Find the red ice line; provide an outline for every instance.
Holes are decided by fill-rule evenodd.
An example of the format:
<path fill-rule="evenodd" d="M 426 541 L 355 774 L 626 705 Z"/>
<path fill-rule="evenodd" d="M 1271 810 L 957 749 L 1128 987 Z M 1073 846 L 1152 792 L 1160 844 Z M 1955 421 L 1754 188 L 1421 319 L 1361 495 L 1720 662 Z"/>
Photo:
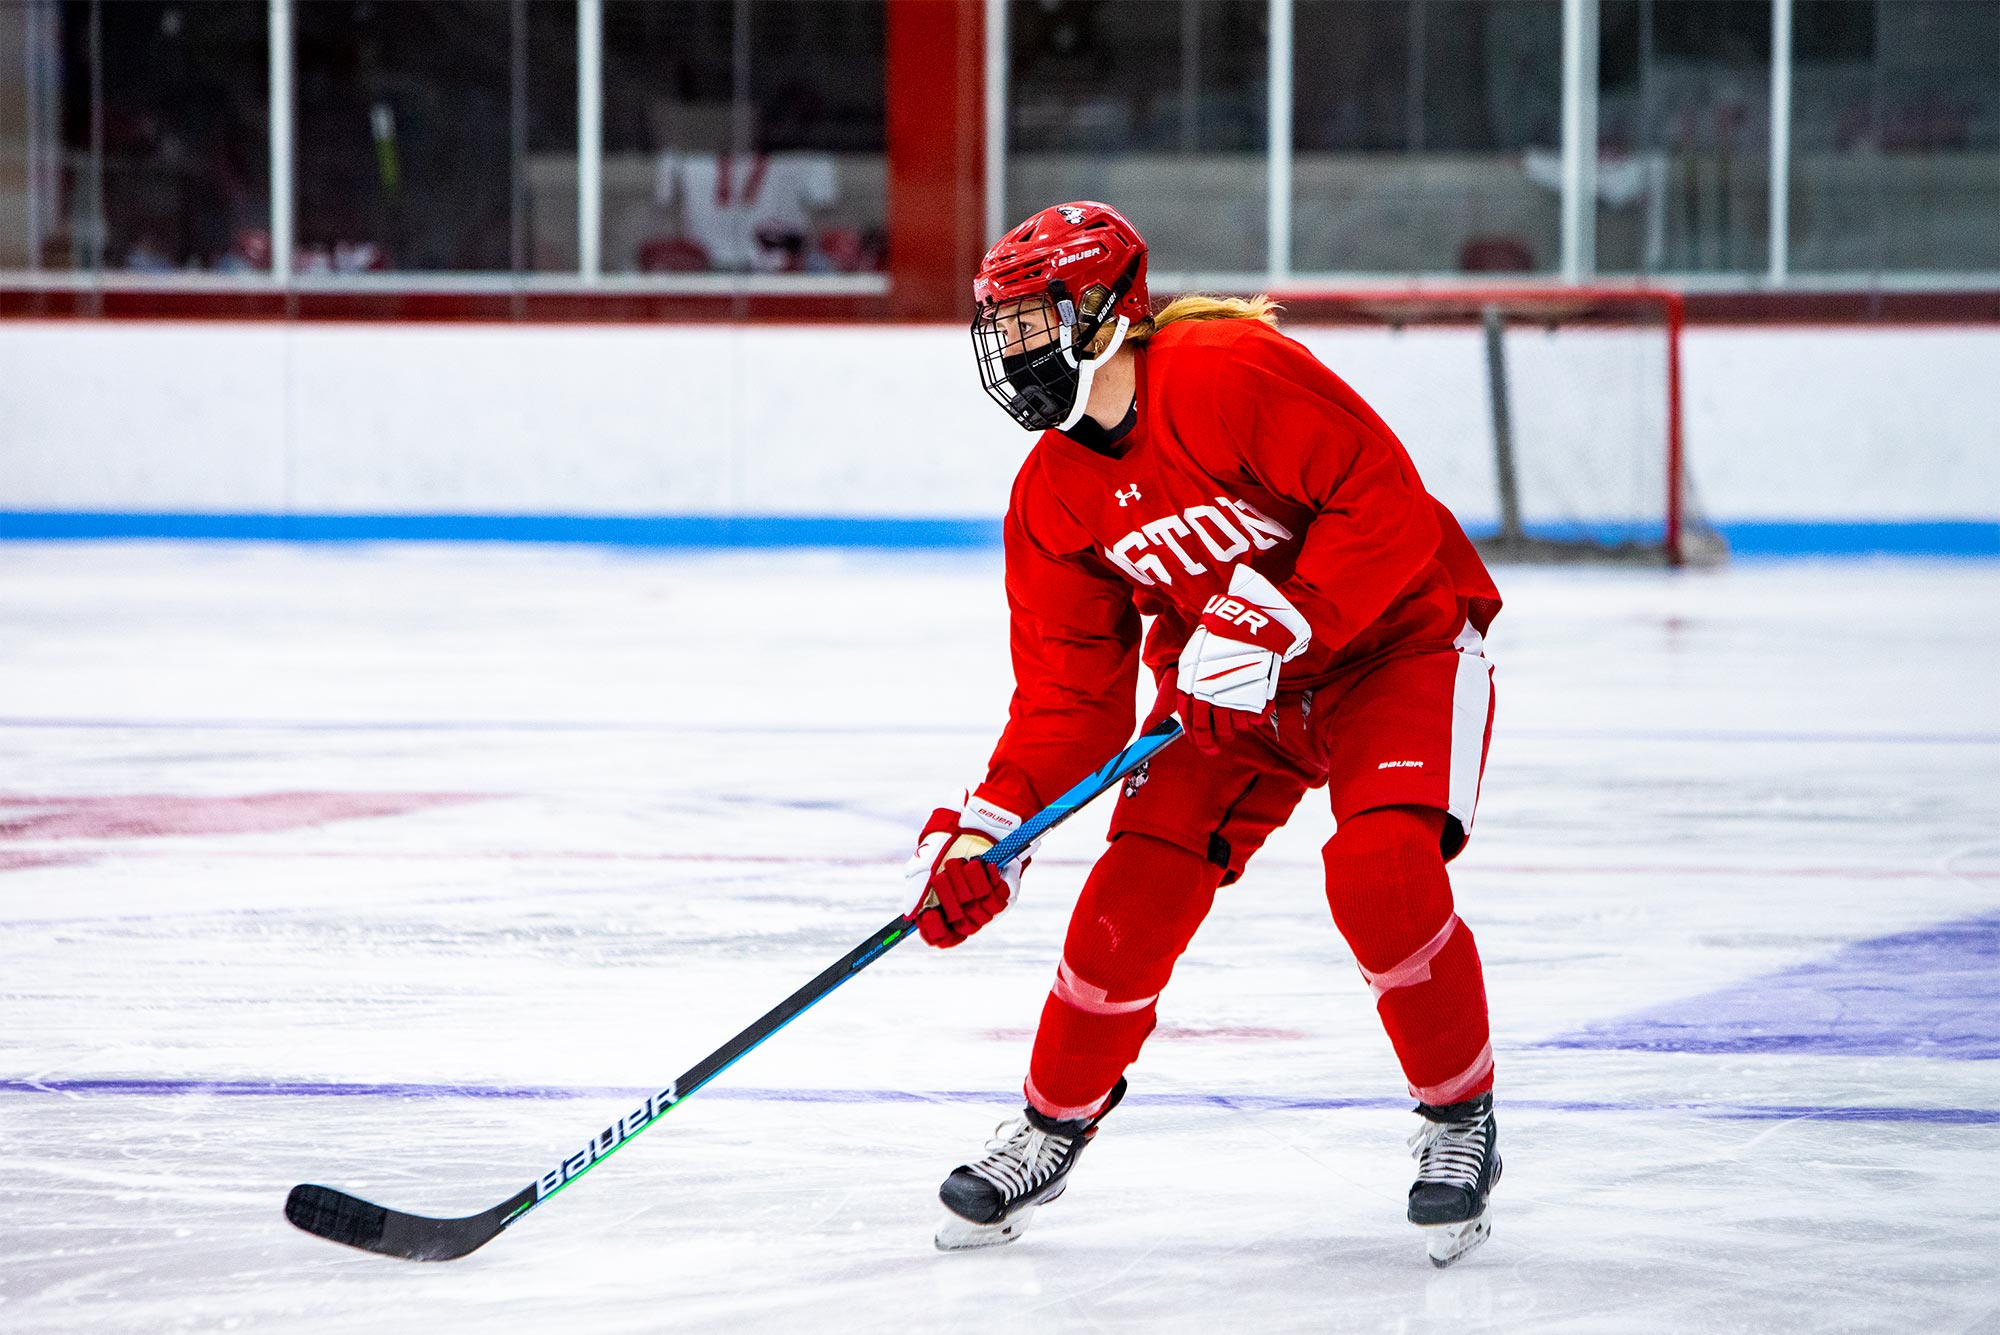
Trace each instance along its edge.
<path fill-rule="evenodd" d="M 383 861 L 577 861 L 873 867 L 900 865 L 902 858 L 877 856 L 775 855 L 724 853 L 627 852 L 600 850 L 483 850 L 251 849 L 203 848 L 198 855 L 203 858 L 279 859 L 284 858 Z M 1479 863 L 1476 870 L 1482 873 L 1549 876 L 1711 876 L 1839 878 L 1869 880 L 1947 879 L 1981 881 L 2000 880 L 2000 870 L 1959 871 L 1937 868 L 1798 866 L 1789 867 L 1649 864 L 1645 865 L 1589 864 L 1583 865 Z M 51 865 L 81 860 L 82 855 L 22 850 L 15 852 L 0 851 L 0 871 L 13 866 Z M 123 848 L 95 851 L 124 857 L 193 855 L 187 850 L 167 848 Z M 1042 858 L 1041 865 L 1077 868 L 1094 865 L 1091 860 Z M 1262 865 L 1309 866 L 1272 860 Z"/>
<path fill-rule="evenodd" d="M 24 850 L 10 850 L 0 849 L 0 871 L 17 870 L 72 864 L 91 860 L 87 855 L 75 853 L 48 853 Z"/>
<path fill-rule="evenodd" d="M 1231 1040 L 1302 1041 L 1312 1037 L 1306 1031 L 1292 1029 L 1245 1025 L 1193 1026 L 1160 1025 L 1151 1036 L 1153 1040 L 1163 1039 L 1172 1041 Z M 1037 1031 L 1023 1028 L 1001 1028 L 986 1031 L 985 1037 L 995 1041 L 1014 1042 L 1031 1040 Z"/>
<path fill-rule="evenodd" d="M 167 795 L 70 796 L 0 794 L 0 813 L 16 808 L 14 816 L 0 815 L 0 841 L 50 840 L 270 833 L 316 826 L 340 820 L 399 815 L 425 808 L 472 801 L 488 795 L 435 793 L 293 792 L 208 797 Z"/>
<path fill-rule="evenodd" d="M 337 821 L 389 816 L 489 798 L 496 794 L 359 792 L 296 792 L 207 797 L 168 795 L 65 796 L 0 793 L 0 814 L 12 808 L 21 814 L 0 817 L 0 842 L 46 841 L 272 833 L 319 826 Z M 892 865 L 901 859 L 882 857 L 572 850 L 474 850 L 202 849 L 201 857 L 360 859 L 390 861 L 553 860 L 764 864 L 862 867 Z M 1544 876 L 1621 875 L 1834 877 L 1869 880 L 1933 879 L 2000 880 L 2000 870 L 1953 871 L 1939 868 L 1679 865 L 1572 865 L 1481 863 L 1480 872 Z M 64 865 L 88 860 L 83 850 L 0 849 L 0 871 Z M 116 854 L 178 854 L 183 850 L 118 848 Z M 1046 859 L 1047 866 L 1089 866 L 1088 859 Z"/>
<path fill-rule="evenodd" d="M 713 861 L 740 861 L 811 867 L 885 867 L 902 864 L 902 857 L 837 857 L 828 853 L 620 853 L 604 849 L 433 849 L 263 849 L 202 849 L 201 857 L 331 857 L 369 861 Z M 1497 863 L 1485 861 L 1475 869 L 1514 875 L 1807 875 L 1845 877 L 1867 881 L 1904 881 L 1934 877 L 1982 882 L 2000 878 L 2000 871 L 1951 871 L 1942 867 L 1732 867 L 1651 863 L 1645 865 L 1537 863 Z M 1089 867 L 1097 864 L 1087 857 L 1038 857 L 1037 862 L 1048 867 Z M 178 856 L 185 849 L 117 849 L 120 857 L 149 853 Z M 1261 865 L 1309 865 L 1270 859 Z"/>

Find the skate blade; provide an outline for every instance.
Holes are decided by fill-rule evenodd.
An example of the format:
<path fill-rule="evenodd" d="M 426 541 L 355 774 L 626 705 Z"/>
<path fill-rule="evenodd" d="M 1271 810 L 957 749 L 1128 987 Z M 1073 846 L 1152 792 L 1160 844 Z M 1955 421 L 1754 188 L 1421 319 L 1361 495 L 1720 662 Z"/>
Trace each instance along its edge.
<path fill-rule="evenodd" d="M 1425 1228 L 1428 1256 L 1433 1266 L 1440 1269 L 1449 1267 L 1487 1241 L 1491 1234 L 1491 1225 L 1488 1216 L 1483 1216 L 1461 1224 L 1429 1226 Z"/>
<path fill-rule="evenodd" d="M 1027 1205 L 1009 1218 L 994 1224 L 976 1224 L 947 1212 L 934 1237 L 935 1248 L 942 1251 L 970 1250 L 1003 1245 L 1017 1240 L 1025 1230 L 1037 1207 Z"/>

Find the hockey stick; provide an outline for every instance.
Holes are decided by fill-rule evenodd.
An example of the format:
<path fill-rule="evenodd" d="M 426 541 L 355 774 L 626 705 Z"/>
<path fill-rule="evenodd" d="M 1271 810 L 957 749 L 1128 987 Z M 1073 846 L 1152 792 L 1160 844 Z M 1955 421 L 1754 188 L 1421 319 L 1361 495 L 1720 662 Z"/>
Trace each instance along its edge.
<path fill-rule="evenodd" d="M 325 1186 L 301 1184 L 291 1190 L 284 1209 L 287 1219 L 302 1230 L 331 1241 L 388 1256 L 411 1260 L 444 1261 L 468 1255 L 574 1182 L 910 934 L 916 923 L 912 917 L 898 915 L 828 968 L 678 1078 L 600 1132 L 556 1166 L 501 1203 L 471 1216 L 445 1219 L 402 1213 Z M 1014 859 L 1033 842 L 1151 758 L 1182 732 L 1171 716 L 1150 729 L 980 857 L 998 866 Z"/>

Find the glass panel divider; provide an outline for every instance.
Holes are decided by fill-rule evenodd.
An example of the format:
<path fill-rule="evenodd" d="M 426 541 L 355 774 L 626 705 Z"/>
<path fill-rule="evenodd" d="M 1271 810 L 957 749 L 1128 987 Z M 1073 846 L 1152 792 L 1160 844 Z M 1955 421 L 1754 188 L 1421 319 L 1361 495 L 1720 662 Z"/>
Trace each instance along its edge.
<path fill-rule="evenodd" d="M 268 77 L 269 171 L 271 255 L 271 276 L 282 285 L 290 285 L 294 262 L 294 228 L 293 95 L 294 41 L 292 21 L 292 0 L 269 0 L 268 37 L 269 62 Z"/>
<path fill-rule="evenodd" d="M 1288 278 L 1291 268 L 1293 174 L 1293 0 L 1268 0 L 1267 94 L 1267 283 L 1277 286 Z"/>
<path fill-rule="evenodd" d="M 1772 0 L 1772 42 L 1768 227 L 1768 280 L 1772 286 L 1784 286 L 1788 279 L 1788 264 L 1793 44 L 1792 39 L 1793 0 Z"/>
<path fill-rule="evenodd" d="M 585 284 L 597 284 L 601 278 L 603 136 L 602 132 L 603 76 L 602 0 L 577 0 L 578 120 L 578 275 Z"/>
<path fill-rule="evenodd" d="M 508 92 L 509 116 L 509 271 L 518 277 L 533 267 L 529 257 L 528 218 L 529 194 L 527 186 L 528 118 L 527 64 L 528 60 L 527 0 L 509 0 L 509 77 Z"/>
<path fill-rule="evenodd" d="M 1588 282 L 1595 274 L 1596 174 L 1598 151 L 1598 66 L 1599 0 L 1563 0 L 1563 70 L 1561 216 L 1561 278 L 1568 284 Z"/>
<path fill-rule="evenodd" d="M 1006 181 L 1008 82 L 1010 76 L 1008 7 L 1011 0 L 985 0 L 984 23 L 984 203 L 985 245 L 992 246 L 1012 220 L 1007 216 Z"/>
<path fill-rule="evenodd" d="M 87 273 L 100 278 L 106 263 L 108 223 L 105 195 L 105 115 L 103 67 L 102 0 L 89 0 L 88 15 L 89 100 L 88 160 L 89 164 L 89 206 L 86 237 Z"/>

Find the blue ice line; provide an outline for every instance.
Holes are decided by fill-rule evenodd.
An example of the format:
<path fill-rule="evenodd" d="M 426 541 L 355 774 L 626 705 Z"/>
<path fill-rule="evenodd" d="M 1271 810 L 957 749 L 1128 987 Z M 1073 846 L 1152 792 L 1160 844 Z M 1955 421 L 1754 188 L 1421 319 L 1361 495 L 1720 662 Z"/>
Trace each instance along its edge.
<path fill-rule="evenodd" d="M 0 1092 L 139 1097 L 442 1098 L 489 1100 L 621 1100 L 651 1092 L 632 1086 L 506 1086 L 392 1082 L 343 1082 L 119 1078 L 29 1079 L 0 1079 Z M 2000 1126 L 2000 1108 L 1589 1101 L 1503 1098 L 1501 1107 L 1529 1111 L 1576 1113 L 1680 1113 L 1724 1120 L 1783 1120 L 1810 1118 L 1831 1121 Z M 754 1103 L 852 1104 L 971 1104 L 1011 1106 L 1021 1097 L 1014 1091 L 917 1091 L 886 1089 L 790 1089 L 726 1087 L 706 1091 L 703 1098 Z M 1270 1111 L 1407 1110 L 1413 1105 L 1407 1097 L 1303 1097 L 1265 1094 L 1205 1094 L 1174 1092 L 1135 1093 L 1126 1098 L 1128 1106 Z"/>
<path fill-rule="evenodd" d="M 335 514 L 319 513 L 0 511 L 0 540 L 149 539 L 318 542 L 521 542 L 680 549 L 826 547 L 853 548 L 998 548 L 1003 524 L 996 518 L 908 517 L 852 515 L 686 514 L 622 516 L 542 514 Z"/>
<path fill-rule="evenodd" d="M 140 720 L 108 718 L 77 718 L 73 719 L 0 717 L 0 729 L 91 730 L 353 732 L 507 732 L 606 734 L 647 733 L 679 733 L 732 736 L 738 735 L 927 736 L 958 734 L 987 736 L 996 733 L 1001 723 L 971 724 L 909 724 L 888 722 L 845 725 L 803 724 L 716 724 L 644 721 L 486 720 L 381 720 L 335 721 L 271 719 Z"/>
<path fill-rule="evenodd" d="M 821 547 L 905 549 L 991 549 L 1001 544 L 1002 523 L 995 517 L 737 514 L 575 515 L 537 513 L 502 514 L 57 511 L 0 510 L 0 540 L 152 539 L 317 542 L 423 541 L 587 544 L 612 547 L 685 549 Z M 1716 523 L 1734 555 L 1771 557 L 1882 555 L 2000 557 L 2000 522 L 1982 518 L 1872 519 L 1829 517 L 1751 518 Z M 1533 536 L 1593 538 L 1602 542 L 1658 540 L 1658 527 L 1598 518 L 1582 518 L 1563 524 L 1530 524 Z M 1474 524 L 1475 539 L 1491 530 Z"/>
<path fill-rule="evenodd" d="M 717 724 L 644 721 L 484 720 L 380 720 L 334 721 L 266 719 L 135 720 L 131 719 L 0 717 L 0 730 L 62 730 L 358 732 L 504 732 L 606 734 L 657 733 L 729 736 L 992 736 L 999 722 L 976 724 Z M 1681 743 L 2000 746 L 2000 731 L 1884 732 L 1812 730 L 1637 730 L 1509 727 L 1505 730 L 1510 741 L 1607 741 Z"/>

